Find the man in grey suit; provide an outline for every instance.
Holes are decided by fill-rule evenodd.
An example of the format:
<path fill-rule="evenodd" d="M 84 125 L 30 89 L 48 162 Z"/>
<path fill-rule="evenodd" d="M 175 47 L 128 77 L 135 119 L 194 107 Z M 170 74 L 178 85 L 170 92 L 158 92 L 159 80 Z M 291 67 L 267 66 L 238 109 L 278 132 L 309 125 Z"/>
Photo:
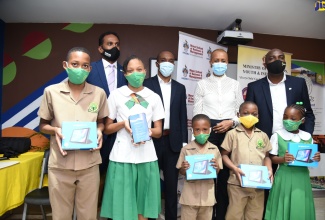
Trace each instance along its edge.
<path fill-rule="evenodd" d="M 161 51 L 157 57 L 158 74 L 144 81 L 144 86 L 150 89 L 159 95 L 163 103 L 165 111 L 165 117 L 163 125 L 163 136 L 157 139 L 153 138 L 154 143 L 158 159 L 159 167 L 163 172 L 164 176 L 165 213 L 165 220 L 177 220 L 177 194 L 178 172 L 176 165 L 181 149 L 188 141 L 187 119 L 186 96 L 186 91 L 185 86 L 170 78 L 174 68 L 175 57 L 170 51 Z"/>

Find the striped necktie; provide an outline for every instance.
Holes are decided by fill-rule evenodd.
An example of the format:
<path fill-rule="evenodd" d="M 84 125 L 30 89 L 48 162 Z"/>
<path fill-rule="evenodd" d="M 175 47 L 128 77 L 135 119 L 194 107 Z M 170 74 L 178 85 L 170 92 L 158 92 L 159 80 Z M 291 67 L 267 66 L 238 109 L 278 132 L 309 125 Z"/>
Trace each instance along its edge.
<path fill-rule="evenodd" d="M 115 88 L 115 66 L 110 64 L 107 68 L 108 68 L 108 74 L 107 79 L 109 90 L 111 93 Z"/>

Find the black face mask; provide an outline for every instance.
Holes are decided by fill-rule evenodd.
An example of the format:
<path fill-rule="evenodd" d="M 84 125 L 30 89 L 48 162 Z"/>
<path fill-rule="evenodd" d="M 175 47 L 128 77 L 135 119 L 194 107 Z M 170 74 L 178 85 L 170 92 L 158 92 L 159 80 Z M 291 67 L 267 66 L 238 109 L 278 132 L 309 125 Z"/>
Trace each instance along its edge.
<path fill-rule="evenodd" d="M 102 54 L 102 55 L 106 60 L 114 62 L 119 58 L 120 54 L 120 52 L 118 48 L 117 47 L 113 47 L 113 48 L 109 50 L 102 48 L 104 51 Z"/>
<path fill-rule="evenodd" d="M 285 71 L 286 63 L 280 60 L 276 60 L 276 61 L 271 62 L 273 63 L 268 63 L 266 66 L 266 67 L 268 71 L 269 72 L 275 74 L 279 74 L 283 73 L 284 69 Z"/>

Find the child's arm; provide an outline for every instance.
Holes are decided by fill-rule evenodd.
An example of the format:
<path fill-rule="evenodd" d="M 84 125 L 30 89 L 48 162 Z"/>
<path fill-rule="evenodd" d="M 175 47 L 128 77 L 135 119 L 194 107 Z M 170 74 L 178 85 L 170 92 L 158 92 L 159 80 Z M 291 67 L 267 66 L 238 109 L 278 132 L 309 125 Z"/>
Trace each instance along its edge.
<path fill-rule="evenodd" d="M 269 153 L 267 152 L 264 159 L 263 164 L 267 167 L 270 181 L 271 181 L 272 184 L 273 181 L 273 177 L 272 164 L 271 160 L 269 156 Z"/>
<path fill-rule="evenodd" d="M 151 134 L 150 136 L 154 138 L 160 138 L 162 134 L 162 120 L 158 120 L 154 122 L 154 127 L 152 128 L 150 128 Z"/>
<path fill-rule="evenodd" d="M 105 125 L 104 133 L 108 135 L 116 132 L 125 127 L 125 121 L 122 121 L 114 123 L 114 120 L 110 118 L 107 118 Z"/>
<path fill-rule="evenodd" d="M 233 170 L 235 174 L 241 185 L 242 185 L 241 179 L 241 175 L 245 176 L 244 172 L 239 168 L 234 165 L 232 161 L 231 161 L 229 157 L 230 154 L 231 153 L 225 150 L 221 150 L 222 158 L 224 163 L 229 169 Z"/>
<path fill-rule="evenodd" d="M 181 174 L 185 176 L 186 176 L 186 170 L 189 169 L 190 165 L 188 162 L 189 161 L 184 160 L 182 163 L 182 165 L 179 171 L 180 173 Z"/>
<path fill-rule="evenodd" d="M 277 155 L 272 155 L 272 154 L 270 155 L 271 161 L 275 164 L 289 163 L 293 161 L 294 160 L 294 156 L 293 155 L 288 153 L 288 152 L 287 150 L 284 156 L 285 157 L 280 157 Z"/>
<path fill-rule="evenodd" d="M 218 174 L 220 170 L 218 164 L 217 160 L 215 159 L 217 158 L 213 158 L 210 162 L 212 167 L 215 169 L 216 169 L 217 173 Z"/>

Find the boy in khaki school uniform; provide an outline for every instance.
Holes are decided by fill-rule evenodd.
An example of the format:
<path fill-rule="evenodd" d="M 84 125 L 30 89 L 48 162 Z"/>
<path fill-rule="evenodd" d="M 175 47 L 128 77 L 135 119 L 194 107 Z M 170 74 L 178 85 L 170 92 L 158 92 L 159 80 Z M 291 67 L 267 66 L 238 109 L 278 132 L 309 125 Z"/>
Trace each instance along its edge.
<path fill-rule="evenodd" d="M 49 192 L 53 220 L 64 220 L 71 219 L 74 208 L 76 210 L 78 220 L 93 220 L 97 219 L 97 209 L 99 182 L 99 164 L 102 162 L 99 150 L 102 145 L 102 132 L 104 128 L 104 121 L 108 114 L 108 107 L 106 95 L 103 89 L 89 84 L 85 81 L 91 69 L 89 52 L 85 48 L 79 47 L 75 47 L 69 50 L 66 61 L 63 61 L 63 67 L 66 71 L 68 75 L 68 81 L 63 82 L 46 87 L 38 113 L 40 120 L 39 130 L 51 136 L 48 178 Z M 97 148 L 89 150 L 72 150 L 68 152 L 62 149 L 61 144 L 62 137 L 61 126 L 63 121 L 82 121 L 97 122 Z"/>
<path fill-rule="evenodd" d="M 197 180 L 185 181 L 180 200 L 181 208 L 181 220 L 210 220 L 212 217 L 213 206 L 216 202 L 214 194 L 214 183 L 213 179 L 207 179 L 205 180 Z M 214 158 L 210 161 L 210 165 L 214 167 L 217 173 L 223 168 L 221 155 L 217 147 L 211 143 L 207 141 L 211 132 L 210 128 L 211 126 L 209 117 L 203 114 L 199 114 L 193 117 L 192 122 L 193 133 L 195 140 L 191 142 L 187 145 L 182 148 L 176 167 L 179 169 L 181 174 L 186 175 L 186 170 L 190 168 L 189 163 L 185 160 L 185 156 L 191 155 L 204 154 L 213 154 Z"/>
<path fill-rule="evenodd" d="M 254 102 L 247 101 L 242 103 L 239 109 L 239 114 L 238 116 L 241 124 L 234 129 L 228 132 L 221 146 L 224 150 L 221 151 L 223 161 L 230 170 L 230 176 L 228 180 L 228 188 L 229 204 L 226 216 L 226 220 L 240 220 L 244 219 L 251 220 L 259 220 L 263 219 L 264 199 L 264 189 L 246 188 L 241 187 L 241 176 L 246 174 L 238 167 L 239 164 L 262 165 L 267 166 L 269 173 L 269 178 L 273 181 L 271 162 L 268 152 L 271 150 L 271 145 L 268 136 L 259 129 L 254 126 L 258 121 L 258 108 Z"/>

